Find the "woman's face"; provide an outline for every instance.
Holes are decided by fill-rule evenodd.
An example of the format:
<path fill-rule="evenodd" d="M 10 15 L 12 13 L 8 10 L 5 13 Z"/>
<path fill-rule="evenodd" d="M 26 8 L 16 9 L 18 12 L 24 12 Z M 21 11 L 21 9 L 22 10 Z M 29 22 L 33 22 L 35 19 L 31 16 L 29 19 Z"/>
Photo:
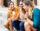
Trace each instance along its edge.
<path fill-rule="evenodd" d="M 23 2 L 20 2 L 19 6 L 22 8 L 23 8 Z"/>
<path fill-rule="evenodd" d="M 14 3 L 10 3 L 10 8 L 14 8 Z"/>
<path fill-rule="evenodd" d="M 25 3 L 23 8 L 27 11 L 30 7 L 29 5 L 25 5 Z"/>

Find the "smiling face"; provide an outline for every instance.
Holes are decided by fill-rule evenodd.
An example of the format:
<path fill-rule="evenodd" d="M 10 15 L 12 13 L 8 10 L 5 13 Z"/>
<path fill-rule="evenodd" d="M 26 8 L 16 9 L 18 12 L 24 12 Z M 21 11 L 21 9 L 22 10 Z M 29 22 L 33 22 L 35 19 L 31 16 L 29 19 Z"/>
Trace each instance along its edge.
<path fill-rule="evenodd" d="M 19 7 L 23 8 L 23 2 L 20 2 Z"/>
<path fill-rule="evenodd" d="M 28 11 L 31 6 L 31 5 L 30 1 L 26 1 L 28 2 L 24 2 L 24 7 L 25 11 Z"/>
<path fill-rule="evenodd" d="M 30 5 L 25 5 L 25 3 L 23 9 L 24 7 L 25 11 L 29 11 L 28 10 L 30 7 Z"/>
<path fill-rule="evenodd" d="M 10 4 L 10 8 L 14 9 L 12 8 L 14 8 L 14 3 L 12 1 Z"/>

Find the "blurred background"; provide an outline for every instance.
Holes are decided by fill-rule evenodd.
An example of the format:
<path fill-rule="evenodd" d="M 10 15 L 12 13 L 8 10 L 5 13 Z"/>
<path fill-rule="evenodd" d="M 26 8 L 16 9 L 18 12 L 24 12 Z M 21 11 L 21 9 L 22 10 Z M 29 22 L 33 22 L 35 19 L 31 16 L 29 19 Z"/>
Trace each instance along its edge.
<path fill-rule="evenodd" d="M 14 6 L 19 6 L 19 2 L 22 1 L 28 1 L 28 0 L 0 0 L 0 31 L 7 31 L 7 29 L 3 26 L 4 22 L 5 24 L 7 20 L 7 16 L 8 4 L 9 1 L 13 1 L 14 2 Z M 40 0 L 30 0 L 29 1 L 33 1 L 32 2 L 35 7 L 37 6 L 40 6 Z M 35 4 L 34 5 L 34 3 L 35 3 Z"/>

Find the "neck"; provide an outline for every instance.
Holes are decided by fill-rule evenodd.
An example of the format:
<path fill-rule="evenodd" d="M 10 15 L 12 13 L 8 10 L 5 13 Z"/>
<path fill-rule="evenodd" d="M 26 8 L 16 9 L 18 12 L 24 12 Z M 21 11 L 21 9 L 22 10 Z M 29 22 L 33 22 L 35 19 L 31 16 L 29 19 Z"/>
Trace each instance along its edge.
<path fill-rule="evenodd" d="M 12 11 L 16 10 L 14 9 L 16 8 L 12 8 Z"/>
<path fill-rule="evenodd" d="M 27 12 L 28 12 L 28 10 L 24 10 Z"/>

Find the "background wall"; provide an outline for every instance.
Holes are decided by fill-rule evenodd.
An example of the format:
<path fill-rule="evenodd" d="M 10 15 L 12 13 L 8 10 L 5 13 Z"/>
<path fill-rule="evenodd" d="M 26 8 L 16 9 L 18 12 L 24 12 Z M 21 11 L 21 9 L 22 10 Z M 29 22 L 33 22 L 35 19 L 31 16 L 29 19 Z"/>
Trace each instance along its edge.
<path fill-rule="evenodd" d="M 10 0 L 14 2 L 14 6 L 17 6 L 17 0 Z"/>
<path fill-rule="evenodd" d="M 37 5 L 40 6 L 40 0 L 37 0 Z"/>
<path fill-rule="evenodd" d="M 4 6 L 4 2 L 3 1 L 5 0 L 0 0 L 0 5 L 3 6 Z"/>

